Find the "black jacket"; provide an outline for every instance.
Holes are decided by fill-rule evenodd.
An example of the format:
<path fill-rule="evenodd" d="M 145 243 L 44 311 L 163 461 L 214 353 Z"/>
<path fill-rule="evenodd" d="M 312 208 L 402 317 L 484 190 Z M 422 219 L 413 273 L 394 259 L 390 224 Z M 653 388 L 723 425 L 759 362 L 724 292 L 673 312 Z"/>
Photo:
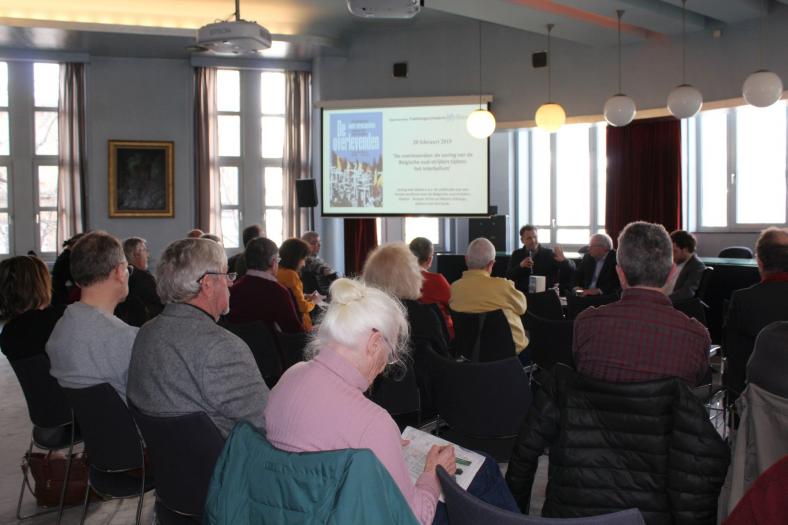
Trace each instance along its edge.
<path fill-rule="evenodd" d="M 546 375 L 523 425 L 508 466 L 506 480 L 522 512 L 528 511 L 533 480 L 539 456 L 550 446 L 548 487 L 542 515 L 552 517 L 575 517 L 597 515 L 635 507 L 640 509 L 647 524 L 715 524 L 718 497 L 729 464 L 729 450 L 711 424 L 704 407 L 684 382 L 675 378 L 636 383 L 609 383 L 585 377 L 562 365 L 553 368 L 553 376 Z"/>
<path fill-rule="evenodd" d="M 539 245 L 538 249 L 532 257 L 535 265 L 531 268 L 521 268 L 520 263 L 529 255 L 529 251 L 526 247 L 512 251 L 506 277 L 515 282 L 515 287 L 523 293 L 529 293 L 529 279 L 531 275 L 546 276 L 546 289 L 552 288 L 556 282 L 563 286 L 569 285 L 575 266 L 573 261 L 566 259 L 561 262 L 556 262 L 554 250 Z"/>
<path fill-rule="evenodd" d="M 692 299 L 699 288 L 702 277 L 706 268 L 705 264 L 693 253 L 685 264 L 678 276 L 677 276 L 673 291 L 669 297 L 673 303 L 676 303 Z"/>
<path fill-rule="evenodd" d="M 618 276 L 615 269 L 616 265 L 616 250 L 611 250 L 606 256 L 604 262 L 597 280 L 596 287 L 600 289 L 604 295 L 620 292 L 621 288 Z M 575 274 L 574 286 L 585 289 L 590 288 L 596 265 L 596 261 L 591 255 L 586 254 L 581 261 Z"/>

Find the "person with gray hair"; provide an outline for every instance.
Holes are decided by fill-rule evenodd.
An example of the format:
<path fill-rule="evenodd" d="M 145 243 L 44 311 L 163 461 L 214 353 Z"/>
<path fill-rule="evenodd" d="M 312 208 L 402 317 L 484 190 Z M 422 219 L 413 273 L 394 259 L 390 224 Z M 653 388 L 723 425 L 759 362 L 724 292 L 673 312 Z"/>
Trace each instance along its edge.
<path fill-rule="evenodd" d="M 51 363 L 50 373 L 63 388 L 84 388 L 108 382 L 125 402 L 126 397 L 128 369 L 132 346 L 137 334 L 137 328 L 130 326 L 113 315 L 117 305 L 125 299 L 129 291 L 129 273 L 133 271 L 127 261 L 120 242 L 114 236 L 102 231 L 94 231 L 82 237 L 72 248 L 70 263 L 72 278 L 81 290 L 80 300 L 68 306 L 52 332 L 45 348 Z"/>
<path fill-rule="evenodd" d="M 156 279 L 148 270 L 149 250 L 145 239 L 138 237 L 131 237 L 124 240 L 123 248 L 128 262 L 134 269 L 129 278 L 129 290 L 128 297 L 116 309 L 115 314 L 129 324 L 133 326 L 140 326 L 163 311 L 163 305 L 156 291 Z"/>
<path fill-rule="evenodd" d="M 301 271 L 301 275 L 304 285 L 304 292 L 308 294 L 317 291 L 324 296 L 328 296 L 330 284 L 338 278 L 338 273 L 319 256 L 321 246 L 320 237 L 318 233 L 314 231 L 307 231 L 302 234 L 301 239 L 306 242 L 309 247 L 310 252 L 305 261 L 304 267 Z"/>
<path fill-rule="evenodd" d="M 616 261 L 616 252 L 613 248 L 613 241 L 607 233 L 598 233 L 590 236 L 588 253 L 582 259 L 575 273 L 573 290 L 578 294 L 585 296 L 592 295 L 605 295 L 617 293 L 622 288 L 615 269 Z"/>
<path fill-rule="evenodd" d="M 423 280 L 419 302 L 426 304 L 436 304 L 443 317 L 450 340 L 454 338 L 453 322 L 450 313 L 449 303 L 451 296 L 451 290 L 448 281 L 442 274 L 429 271 L 432 265 L 434 250 L 432 241 L 423 237 L 415 237 L 409 245 L 410 250 L 416 257 L 420 268 Z"/>
<path fill-rule="evenodd" d="M 699 385 L 709 372 L 708 354 L 711 341 L 707 329 L 697 321 L 676 310 L 665 293 L 666 283 L 674 271 L 671 239 L 662 225 L 643 222 L 634 222 L 627 225 L 619 235 L 616 272 L 624 290 L 620 300 L 607 305 L 584 310 L 574 321 L 573 351 L 576 369 L 583 374 L 609 382 L 635 382 L 674 377 L 682 379 L 692 386 Z"/>
<path fill-rule="evenodd" d="M 260 431 L 264 429 L 264 409 L 269 393 L 249 348 L 240 338 L 216 324 L 220 316 L 227 313 L 229 302 L 229 287 L 235 279 L 235 274 L 227 272 L 227 262 L 224 250 L 220 244 L 207 239 L 188 238 L 171 243 L 162 254 L 157 266 L 158 293 L 166 304 L 162 313 L 141 328 L 134 344 L 129 372 L 128 398 L 139 410 L 151 416 L 174 416 L 204 411 L 223 435 L 227 436 L 237 421 L 247 420 Z"/>
<path fill-rule="evenodd" d="M 245 248 L 250 241 L 256 238 L 265 237 L 265 232 L 261 224 L 253 224 L 252 225 L 245 227 L 242 232 L 242 248 Z M 244 252 L 240 251 L 228 259 L 228 270 L 237 273 L 239 277 L 245 275 L 247 268 L 244 256 Z"/>
<path fill-rule="evenodd" d="M 457 281 L 451 284 L 451 298 L 449 304 L 452 310 L 457 312 L 482 313 L 502 309 L 511 329 L 515 349 L 518 354 L 529 344 L 521 319 L 526 310 L 526 299 L 523 293 L 516 289 L 513 282 L 507 279 L 491 276 L 496 254 L 494 245 L 487 238 L 477 238 L 470 243 L 467 249 L 465 260 L 468 268 Z"/>

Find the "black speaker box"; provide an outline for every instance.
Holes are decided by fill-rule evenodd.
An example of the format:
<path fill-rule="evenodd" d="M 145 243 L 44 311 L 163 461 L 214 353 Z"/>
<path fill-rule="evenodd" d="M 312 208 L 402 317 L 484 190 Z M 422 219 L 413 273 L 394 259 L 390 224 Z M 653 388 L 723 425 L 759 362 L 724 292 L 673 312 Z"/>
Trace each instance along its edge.
<path fill-rule="evenodd" d="M 296 195 L 297 205 L 300 207 L 316 207 L 318 203 L 317 198 L 317 192 L 315 179 L 311 178 L 305 179 L 296 179 Z"/>
<path fill-rule="evenodd" d="M 486 238 L 492 242 L 497 252 L 506 252 L 507 220 L 507 215 L 496 215 L 489 218 L 469 218 L 469 242 L 477 238 L 482 237 Z"/>

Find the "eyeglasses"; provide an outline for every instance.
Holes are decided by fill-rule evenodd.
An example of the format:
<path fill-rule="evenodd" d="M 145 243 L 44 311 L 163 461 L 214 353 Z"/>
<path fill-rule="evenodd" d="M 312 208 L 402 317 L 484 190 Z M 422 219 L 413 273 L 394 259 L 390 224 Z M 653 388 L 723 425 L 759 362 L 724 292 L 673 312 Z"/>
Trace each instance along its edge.
<path fill-rule="evenodd" d="M 384 333 L 377 329 L 373 328 L 372 331 L 374 333 L 380 333 L 384 341 L 389 349 L 389 360 L 387 361 L 387 365 L 393 365 L 400 360 L 394 356 L 394 348 L 389 341 Z"/>
<path fill-rule="evenodd" d="M 208 275 L 213 275 L 224 276 L 228 282 L 233 283 L 237 278 L 237 273 L 235 272 L 226 273 L 222 272 L 205 272 L 195 281 L 200 283 L 203 278 Z"/>
<path fill-rule="evenodd" d="M 127 271 L 129 276 L 131 276 L 133 273 L 135 268 L 132 265 L 128 264 L 127 265 Z"/>

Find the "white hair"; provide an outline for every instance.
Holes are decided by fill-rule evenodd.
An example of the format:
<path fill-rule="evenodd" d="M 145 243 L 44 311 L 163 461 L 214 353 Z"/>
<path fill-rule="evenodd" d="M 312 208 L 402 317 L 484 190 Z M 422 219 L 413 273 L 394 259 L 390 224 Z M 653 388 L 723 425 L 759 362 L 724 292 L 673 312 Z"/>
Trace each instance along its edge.
<path fill-rule="evenodd" d="M 606 233 L 598 233 L 591 236 L 589 244 L 593 244 L 594 240 L 599 240 L 603 242 L 606 246 L 608 251 L 613 250 L 613 242 L 611 237 Z"/>
<path fill-rule="evenodd" d="M 203 238 L 188 238 L 173 242 L 164 251 L 156 268 L 157 284 L 157 292 L 163 303 L 180 303 L 185 302 L 197 296 L 200 290 L 199 278 L 207 272 L 223 272 L 227 264 L 227 259 L 223 247 L 219 244 L 211 240 Z"/>
<path fill-rule="evenodd" d="M 495 260 L 496 251 L 494 246 L 487 238 L 479 237 L 481 238 L 474 239 L 468 246 L 466 254 L 466 263 L 469 269 L 484 269 L 490 262 Z"/>

